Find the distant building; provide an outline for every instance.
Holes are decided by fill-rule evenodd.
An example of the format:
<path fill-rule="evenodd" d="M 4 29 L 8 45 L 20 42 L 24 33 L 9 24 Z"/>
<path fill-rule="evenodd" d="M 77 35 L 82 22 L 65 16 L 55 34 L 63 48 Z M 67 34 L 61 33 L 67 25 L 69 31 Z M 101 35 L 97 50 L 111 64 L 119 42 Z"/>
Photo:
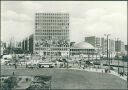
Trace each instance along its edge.
<path fill-rule="evenodd" d="M 24 52 L 29 53 L 31 53 L 32 55 L 33 51 L 33 37 L 34 39 L 33 35 L 33 34 L 29 36 L 24 39 L 20 42 L 18 44 L 18 48 L 21 48 Z"/>
<path fill-rule="evenodd" d="M 115 51 L 121 53 L 122 55 L 125 51 L 125 47 L 124 43 L 120 40 L 116 41 L 115 42 Z"/>
<path fill-rule="evenodd" d="M 34 35 L 32 35 L 34 34 L 30 35 L 28 40 L 29 42 L 28 46 L 29 48 L 29 52 L 32 53 L 33 53 L 33 47 L 34 39 Z"/>
<path fill-rule="evenodd" d="M 100 47 L 100 38 L 95 36 L 88 36 L 90 37 L 85 37 L 85 42 L 87 42 L 91 44 L 95 47 Z"/>
<path fill-rule="evenodd" d="M 111 39 L 108 39 L 108 52 L 111 56 L 109 57 L 115 57 L 115 41 Z M 101 40 L 101 50 L 103 55 L 107 56 L 107 39 L 102 37 Z"/>
<path fill-rule="evenodd" d="M 18 42 L 17 44 L 17 48 L 21 48 L 22 50 L 22 42 Z"/>
<path fill-rule="evenodd" d="M 67 13 L 36 13 L 35 18 L 35 25 L 34 42 L 34 48 L 33 46 L 34 53 L 41 54 L 43 56 L 58 56 L 69 55 L 69 50 L 70 46 L 69 43 L 70 45 L 69 41 L 70 43 L 69 34 L 69 14 Z"/>
<path fill-rule="evenodd" d="M 128 45 L 125 45 L 125 51 L 127 51 L 128 49 Z"/>
<path fill-rule="evenodd" d="M 89 36 L 90 37 L 85 37 L 85 42 L 87 42 L 94 46 L 97 52 L 97 54 L 104 55 L 102 56 L 107 56 L 107 39 L 103 37 Z M 108 53 L 112 55 L 110 56 L 113 57 L 115 56 L 115 41 L 111 39 L 108 39 Z"/>
<path fill-rule="evenodd" d="M 95 47 L 97 54 L 101 54 L 101 38 L 100 37 L 92 36 L 88 36 L 90 37 L 85 37 L 85 42 L 89 43 Z"/>

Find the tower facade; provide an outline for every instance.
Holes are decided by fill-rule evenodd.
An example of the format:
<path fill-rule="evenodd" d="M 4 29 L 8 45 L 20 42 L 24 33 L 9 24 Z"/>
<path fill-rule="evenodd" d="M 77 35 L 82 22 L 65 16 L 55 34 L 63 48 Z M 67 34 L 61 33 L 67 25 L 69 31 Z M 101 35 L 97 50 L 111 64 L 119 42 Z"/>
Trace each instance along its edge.
<path fill-rule="evenodd" d="M 35 25 L 34 42 L 34 53 L 40 54 L 44 56 L 58 56 L 69 55 L 69 50 L 70 44 L 69 46 L 70 41 L 69 36 L 69 14 L 67 13 L 36 13 L 35 18 Z"/>

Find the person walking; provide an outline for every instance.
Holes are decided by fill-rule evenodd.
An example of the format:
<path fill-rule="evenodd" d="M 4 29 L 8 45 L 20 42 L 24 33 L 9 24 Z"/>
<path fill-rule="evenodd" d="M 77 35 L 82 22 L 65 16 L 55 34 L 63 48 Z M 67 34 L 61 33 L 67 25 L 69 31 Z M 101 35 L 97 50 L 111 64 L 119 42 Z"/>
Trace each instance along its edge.
<path fill-rule="evenodd" d="M 17 69 L 17 65 L 15 64 L 14 63 L 15 69 Z"/>
<path fill-rule="evenodd" d="M 102 71 L 102 77 L 103 75 L 103 69 Z"/>
<path fill-rule="evenodd" d="M 26 68 L 28 68 L 27 62 L 26 64 Z"/>
<path fill-rule="evenodd" d="M 15 74 L 13 71 L 13 76 Z"/>

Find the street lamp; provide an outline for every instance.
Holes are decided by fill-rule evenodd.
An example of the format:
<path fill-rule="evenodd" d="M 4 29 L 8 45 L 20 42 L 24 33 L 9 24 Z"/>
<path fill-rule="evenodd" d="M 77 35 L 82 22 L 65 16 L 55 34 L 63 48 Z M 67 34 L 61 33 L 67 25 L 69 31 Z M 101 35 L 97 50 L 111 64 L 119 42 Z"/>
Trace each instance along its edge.
<path fill-rule="evenodd" d="M 109 72 L 110 70 L 110 64 L 109 53 L 108 50 L 109 52 L 109 48 L 108 44 L 109 42 L 108 41 L 108 37 L 111 35 L 109 34 L 104 34 L 107 38 L 107 60 L 109 60 Z"/>

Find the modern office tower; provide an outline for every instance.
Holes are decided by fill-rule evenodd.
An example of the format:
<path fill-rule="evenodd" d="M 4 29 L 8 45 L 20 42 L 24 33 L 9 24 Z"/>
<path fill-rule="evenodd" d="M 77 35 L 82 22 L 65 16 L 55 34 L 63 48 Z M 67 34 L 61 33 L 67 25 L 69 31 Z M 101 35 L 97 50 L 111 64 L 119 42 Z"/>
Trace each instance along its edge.
<path fill-rule="evenodd" d="M 34 53 L 41 54 L 39 55 L 46 56 L 64 56 L 69 55 L 70 40 L 69 37 L 69 13 L 36 13 L 35 18 L 35 25 L 34 42 Z"/>

